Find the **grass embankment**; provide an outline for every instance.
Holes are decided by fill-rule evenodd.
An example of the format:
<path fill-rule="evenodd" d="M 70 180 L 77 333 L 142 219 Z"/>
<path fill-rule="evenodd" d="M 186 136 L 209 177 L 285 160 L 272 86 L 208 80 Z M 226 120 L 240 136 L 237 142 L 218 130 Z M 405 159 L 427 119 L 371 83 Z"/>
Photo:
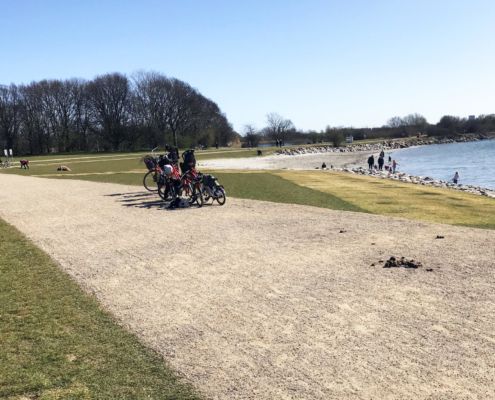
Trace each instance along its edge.
<path fill-rule="evenodd" d="M 405 183 L 384 179 L 341 173 L 318 171 L 279 171 L 277 175 L 299 185 L 336 196 L 371 213 L 426 221 L 491 229 L 495 229 L 495 200 L 454 190 L 437 188 Z"/>
<path fill-rule="evenodd" d="M 87 295 L 40 250 L 33 245 L 13 227 L 0 220 L 0 398 L 15 399 L 196 399 L 192 389 L 179 381 L 172 371 L 165 366 L 162 359 L 141 345 L 135 337 L 128 333 L 100 308 L 96 301 Z"/>

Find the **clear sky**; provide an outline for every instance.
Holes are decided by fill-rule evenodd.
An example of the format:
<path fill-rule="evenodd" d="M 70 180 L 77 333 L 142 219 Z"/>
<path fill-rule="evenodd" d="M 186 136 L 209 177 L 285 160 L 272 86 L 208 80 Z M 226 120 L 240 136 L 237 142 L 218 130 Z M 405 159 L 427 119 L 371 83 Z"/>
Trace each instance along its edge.
<path fill-rule="evenodd" d="M 444 114 L 460 115 L 495 113 L 495 0 L 343 0 L 337 1 L 299 0 L 231 1 L 195 0 L 156 1 L 148 0 L 60 0 L 0 0 L 0 83 L 24 83 L 45 78 L 91 78 L 99 74 L 116 71 L 130 74 L 139 70 L 153 70 L 184 80 L 217 103 L 239 132 L 247 122 L 263 128 L 267 112 L 276 112 L 289 119 L 300 129 L 322 129 L 326 126 L 382 126 L 391 116 L 419 112 L 431 122 L 436 122 Z"/>

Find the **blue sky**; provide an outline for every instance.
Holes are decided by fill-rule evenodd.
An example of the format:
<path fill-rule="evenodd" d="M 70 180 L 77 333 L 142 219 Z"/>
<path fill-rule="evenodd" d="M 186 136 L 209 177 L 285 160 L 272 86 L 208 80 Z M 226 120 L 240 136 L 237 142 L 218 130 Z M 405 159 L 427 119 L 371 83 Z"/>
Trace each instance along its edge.
<path fill-rule="evenodd" d="M 430 122 L 435 122 L 444 114 L 461 115 L 495 113 L 495 1 L 487 0 L 363 0 L 319 1 L 315 0 L 217 1 L 86 0 L 44 1 L 0 0 L 0 83 L 24 83 L 45 78 L 91 78 L 99 74 L 118 71 L 128 74 L 141 70 L 155 70 L 186 81 L 217 103 L 239 132 L 247 122 L 263 128 L 267 112 L 276 112 L 291 120 L 301 129 L 322 129 L 326 126 L 375 126 L 385 124 L 390 117 L 416 112 L 423 114 Z"/>

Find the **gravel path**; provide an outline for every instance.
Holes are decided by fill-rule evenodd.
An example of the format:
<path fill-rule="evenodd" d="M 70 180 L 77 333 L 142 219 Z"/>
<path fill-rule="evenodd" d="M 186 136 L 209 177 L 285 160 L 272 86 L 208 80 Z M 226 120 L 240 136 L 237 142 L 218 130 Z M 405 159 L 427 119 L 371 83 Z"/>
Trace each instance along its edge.
<path fill-rule="evenodd" d="M 87 290 L 95 294 L 101 303 L 131 330 L 158 352 L 210 399 L 491 399 L 495 397 L 495 232 L 299 206 L 229 199 L 226 205 L 170 211 L 162 209 L 155 198 L 135 187 L 70 180 L 53 180 L 0 174 L 0 216 L 17 227 L 48 253 Z M 419 269 L 383 268 L 380 262 L 392 255 L 409 257 L 424 263 Z"/>

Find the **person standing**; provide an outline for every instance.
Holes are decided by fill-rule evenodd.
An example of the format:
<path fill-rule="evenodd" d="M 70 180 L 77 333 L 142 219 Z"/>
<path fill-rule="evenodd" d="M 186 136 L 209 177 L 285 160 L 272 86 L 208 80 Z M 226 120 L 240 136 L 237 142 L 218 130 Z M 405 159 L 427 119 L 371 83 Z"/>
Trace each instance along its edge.
<path fill-rule="evenodd" d="M 454 175 L 453 179 L 452 179 L 454 184 L 458 184 L 459 178 L 459 173 L 456 171 Z"/>
<path fill-rule="evenodd" d="M 384 159 L 380 154 L 380 157 L 378 159 L 378 168 L 379 170 L 383 170 L 384 160 Z"/>
<path fill-rule="evenodd" d="M 372 154 L 368 159 L 368 164 L 369 170 L 372 170 L 374 165 L 374 157 Z"/>
<path fill-rule="evenodd" d="M 392 162 L 392 173 L 394 173 L 395 175 L 396 169 L 398 164 L 395 159 Z"/>

